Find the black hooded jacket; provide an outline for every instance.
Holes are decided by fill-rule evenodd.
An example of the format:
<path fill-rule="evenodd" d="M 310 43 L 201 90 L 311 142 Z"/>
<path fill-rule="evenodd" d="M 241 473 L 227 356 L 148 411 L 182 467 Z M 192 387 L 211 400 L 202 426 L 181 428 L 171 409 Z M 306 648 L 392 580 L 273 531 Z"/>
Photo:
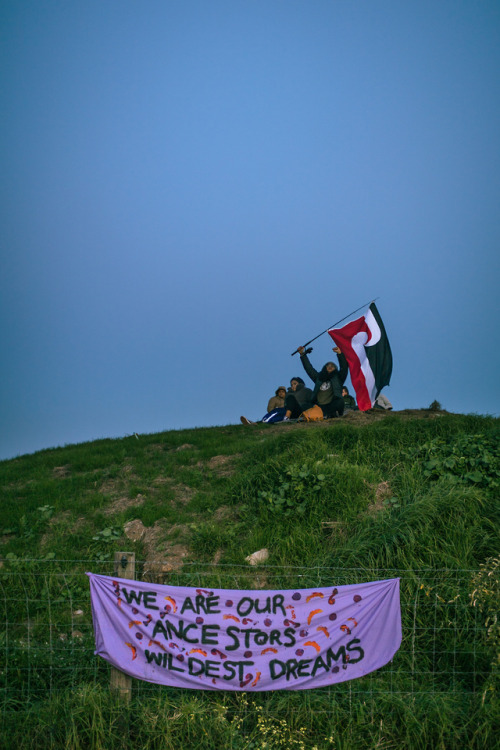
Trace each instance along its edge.
<path fill-rule="evenodd" d="M 346 379 L 348 370 L 347 361 L 344 355 L 341 353 L 337 355 L 339 363 L 339 368 L 336 368 L 332 373 L 328 373 L 326 369 L 326 363 L 320 372 L 315 369 L 310 362 L 306 354 L 301 355 L 301 362 L 306 372 L 314 382 L 313 399 L 315 400 L 323 382 L 330 381 L 334 398 L 342 398 L 342 386 Z"/>

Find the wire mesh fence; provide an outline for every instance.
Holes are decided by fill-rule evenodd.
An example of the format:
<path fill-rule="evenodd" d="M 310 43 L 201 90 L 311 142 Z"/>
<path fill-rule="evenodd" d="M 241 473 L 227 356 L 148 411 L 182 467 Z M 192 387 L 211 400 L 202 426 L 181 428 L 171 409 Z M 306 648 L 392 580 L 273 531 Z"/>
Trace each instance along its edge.
<path fill-rule="evenodd" d="M 163 577 L 162 584 L 182 586 L 241 589 L 284 589 L 335 586 L 399 577 L 401 582 L 402 645 L 390 664 L 364 677 L 321 689 L 320 693 L 329 692 L 332 697 L 357 696 L 366 701 L 385 694 L 403 699 L 423 693 L 472 695 L 480 691 L 490 670 L 491 654 L 487 648 L 484 619 L 471 601 L 472 582 L 477 571 L 468 569 L 414 570 L 346 568 L 267 566 L 251 569 L 247 566 L 199 564 L 192 563 Z M 94 640 L 87 571 L 108 575 L 113 575 L 113 562 L 45 560 L 9 560 L 0 569 L 0 614 L 3 624 L 0 640 L 0 704 L 4 711 L 19 703 L 33 702 L 84 683 L 103 686 L 109 685 L 110 665 L 94 654 Z M 161 691 L 176 689 L 134 680 L 133 693 L 136 698 Z M 136 579 L 141 579 L 141 563 L 137 563 Z"/>

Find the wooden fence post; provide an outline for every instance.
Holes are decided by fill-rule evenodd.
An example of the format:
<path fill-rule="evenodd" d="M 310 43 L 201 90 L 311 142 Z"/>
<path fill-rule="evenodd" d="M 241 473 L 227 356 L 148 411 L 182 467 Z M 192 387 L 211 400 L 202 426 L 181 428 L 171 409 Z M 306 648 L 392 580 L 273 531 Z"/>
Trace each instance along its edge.
<path fill-rule="evenodd" d="M 116 668 L 111 666 L 110 685 L 111 690 L 116 692 L 121 699 L 126 702 L 130 702 L 132 694 L 132 678 Z M 115 552 L 114 557 L 114 569 L 113 576 L 128 579 L 135 579 L 135 554 L 128 552 Z"/>

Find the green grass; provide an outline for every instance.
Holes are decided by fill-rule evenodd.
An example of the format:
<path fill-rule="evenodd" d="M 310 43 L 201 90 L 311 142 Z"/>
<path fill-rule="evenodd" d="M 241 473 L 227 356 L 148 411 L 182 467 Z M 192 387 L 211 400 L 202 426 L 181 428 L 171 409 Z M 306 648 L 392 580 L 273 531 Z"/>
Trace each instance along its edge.
<path fill-rule="evenodd" d="M 142 435 L 47 450 L 0 463 L 1 518 L 0 619 L 5 624 L 0 635 L 0 748 L 233 748 L 237 750 L 280 748 L 492 748 L 498 727 L 498 632 L 487 626 L 497 588 L 482 594 L 489 610 L 471 604 L 476 570 L 498 553 L 499 503 L 499 421 L 490 417 L 424 412 L 337 420 L 323 425 L 230 426 Z M 109 693 L 109 665 L 94 658 L 86 570 L 111 574 L 114 551 L 135 551 L 140 579 L 144 557 L 167 554 L 171 545 L 184 545 L 184 565 L 169 574 L 171 585 L 278 588 L 322 586 L 401 576 L 403 643 L 392 664 L 366 677 L 320 690 L 238 694 L 173 689 L 136 682 L 129 707 Z M 127 539 L 123 526 L 136 519 L 148 530 L 163 529 L 159 553 L 151 541 Z M 244 557 L 265 546 L 270 553 L 268 564 L 255 569 L 246 565 Z M 493 571 L 484 585 L 492 585 Z"/>

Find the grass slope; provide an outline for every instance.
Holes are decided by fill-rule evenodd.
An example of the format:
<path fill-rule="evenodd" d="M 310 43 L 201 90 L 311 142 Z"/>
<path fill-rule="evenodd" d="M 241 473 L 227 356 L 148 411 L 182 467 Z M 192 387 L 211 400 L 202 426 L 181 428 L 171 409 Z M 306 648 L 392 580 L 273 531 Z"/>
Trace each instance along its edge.
<path fill-rule="evenodd" d="M 353 415 L 321 424 L 230 426 L 142 435 L 64 447 L 0 462 L 1 615 L 6 625 L 0 638 L 2 727 L 0 741 L 8 748 L 242 748 L 426 748 L 493 747 L 498 711 L 498 634 L 492 614 L 499 604 L 497 571 L 500 462 L 498 419 L 423 411 Z M 95 659 L 85 569 L 111 574 L 113 552 L 119 550 L 135 551 L 138 577 L 178 585 L 259 588 L 324 586 L 400 576 L 404 638 L 393 664 L 361 679 L 321 690 L 267 693 L 201 693 L 135 683 L 132 704 L 125 708 L 110 694 L 108 665 Z M 269 561 L 256 569 L 249 566 L 244 557 L 262 548 L 269 549 Z"/>

